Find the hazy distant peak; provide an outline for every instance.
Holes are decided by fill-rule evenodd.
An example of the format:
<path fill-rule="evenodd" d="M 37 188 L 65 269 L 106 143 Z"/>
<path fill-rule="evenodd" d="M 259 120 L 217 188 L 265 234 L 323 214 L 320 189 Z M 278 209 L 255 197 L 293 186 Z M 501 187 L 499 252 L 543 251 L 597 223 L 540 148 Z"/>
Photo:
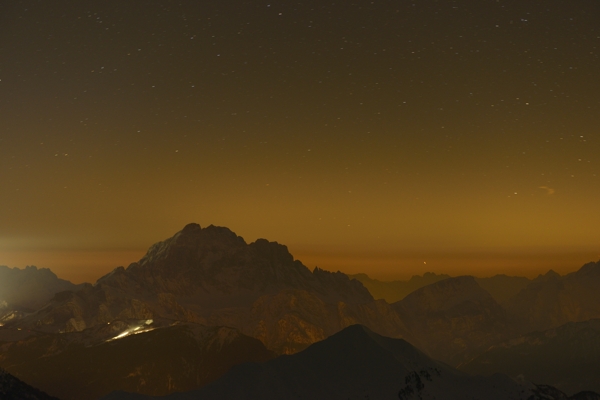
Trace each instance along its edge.
<path fill-rule="evenodd" d="M 351 275 L 347 275 L 352 279 L 355 279 L 359 281 L 368 289 L 375 299 L 384 299 L 390 304 L 403 299 L 410 293 L 424 286 L 451 277 L 447 275 L 438 275 L 429 272 L 421 276 L 416 275 L 411 277 L 411 279 L 407 281 L 401 281 L 399 280 L 386 282 L 375 279 L 371 279 L 368 275 L 363 273 Z"/>
<path fill-rule="evenodd" d="M 405 306 L 415 309 L 446 310 L 466 301 L 470 301 L 493 300 L 492 296 L 478 284 L 474 277 L 470 276 L 461 276 L 442 280 L 423 287 L 406 296 L 402 301 Z"/>
<path fill-rule="evenodd" d="M 551 269 L 545 274 L 541 274 L 536 277 L 532 282 L 535 283 L 544 282 L 557 281 L 561 279 L 561 275 Z"/>
<path fill-rule="evenodd" d="M 581 267 L 578 271 L 574 272 L 574 274 L 576 274 L 580 276 L 587 276 L 594 275 L 592 276 L 600 275 L 600 261 L 596 262 L 591 262 L 587 263 Z"/>
<path fill-rule="evenodd" d="M 33 266 L 28 266 L 23 269 L 0 266 L 0 301 L 5 301 L 11 310 L 18 310 L 33 311 L 44 305 L 55 293 L 67 290 L 75 290 L 81 286 L 59 278 L 50 269 Z"/>
<path fill-rule="evenodd" d="M 12 268 L 5 266 L 0 266 L 0 273 L 17 274 L 24 276 L 30 276 L 34 274 L 38 276 L 44 276 L 48 278 L 57 278 L 56 274 L 47 268 L 39 268 L 33 265 L 29 265 L 22 269 L 16 267 Z"/>

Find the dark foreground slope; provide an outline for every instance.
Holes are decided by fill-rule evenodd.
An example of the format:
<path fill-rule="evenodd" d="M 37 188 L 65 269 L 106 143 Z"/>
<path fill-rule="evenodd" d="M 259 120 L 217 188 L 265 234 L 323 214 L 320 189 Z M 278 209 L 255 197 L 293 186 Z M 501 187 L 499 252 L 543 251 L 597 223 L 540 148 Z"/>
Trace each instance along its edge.
<path fill-rule="evenodd" d="M 58 400 L 57 398 L 49 396 L 43 392 L 26 384 L 20 380 L 9 374 L 0 368 L 0 400 Z"/>
<path fill-rule="evenodd" d="M 301 399 L 319 400 L 352 399 L 389 400 L 396 399 L 456 399 L 505 400 L 566 399 L 565 395 L 552 388 L 538 387 L 530 383 L 520 383 L 502 375 L 495 375 L 488 378 L 471 376 L 431 359 L 404 340 L 387 338 L 376 334 L 363 326 L 357 325 L 347 328 L 325 340 L 312 345 L 302 352 L 289 356 L 282 356 L 262 364 L 251 363 L 235 367 L 220 379 L 200 390 L 194 392 L 174 394 L 164 397 L 169 400 L 181 400 L 236 399 L 240 400 Z M 130 400 L 149 399 L 146 397 L 119 392 L 106 396 L 102 400 Z"/>
<path fill-rule="evenodd" d="M 116 390 L 122 390 L 152 395 L 163 395 L 178 391 L 187 391 L 199 388 L 217 379 L 235 365 L 246 362 L 262 362 L 275 357 L 259 340 L 246 336 L 231 328 L 219 327 L 207 327 L 190 323 L 158 328 L 150 321 L 119 321 L 82 332 L 56 334 L 35 334 L 25 339 L 3 344 L 0 362 L 8 371 L 35 386 L 64 400 L 84 400 L 95 399 Z"/>
<path fill-rule="evenodd" d="M 488 374 L 499 372 L 514 376 L 520 375 L 531 381 L 551 385 L 569 394 L 573 394 L 585 390 L 592 390 L 600 392 L 600 318 L 583 322 L 568 323 L 560 327 L 541 332 L 530 333 L 494 346 L 479 356 L 459 368 L 470 373 Z"/>

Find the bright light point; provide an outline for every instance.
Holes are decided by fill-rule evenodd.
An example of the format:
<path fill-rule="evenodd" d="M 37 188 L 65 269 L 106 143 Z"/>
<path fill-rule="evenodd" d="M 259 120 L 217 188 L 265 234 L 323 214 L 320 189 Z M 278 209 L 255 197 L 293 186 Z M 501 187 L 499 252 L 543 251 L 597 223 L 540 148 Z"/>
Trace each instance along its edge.
<path fill-rule="evenodd" d="M 153 319 L 150 319 L 145 321 L 140 325 L 133 327 L 129 328 L 122 332 L 118 335 L 108 340 L 107 341 L 107 342 L 115 340 L 121 339 L 128 336 L 141 333 L 148 332 L 155 329 L 156 328 L 149 328 L 148 326 L 153 323 Z"/>

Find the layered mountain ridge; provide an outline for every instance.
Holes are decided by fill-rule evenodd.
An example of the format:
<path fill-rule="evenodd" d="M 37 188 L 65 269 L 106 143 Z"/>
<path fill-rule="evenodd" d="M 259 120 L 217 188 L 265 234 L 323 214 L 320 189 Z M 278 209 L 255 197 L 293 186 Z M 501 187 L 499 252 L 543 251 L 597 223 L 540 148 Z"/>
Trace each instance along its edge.
<path fill-rule="evenodd" d="M 600 318 L 600 300 L 596 288 L 600 282 L 600 262 L 587 264 L 577 272 L 562 277 L 552 271 L 533 280 L 499 275 L 492 278 L 452 277 L 430 274 L 413 280 L 408 286 L 396 282 L 402 290 L 402 299 L 391 304 L 381 299 L 375 300 L 363 284 L 341 273 L 308 268 L 290 254 L 286 246 L 262 239 L 247 243 L 228 228 L 190 224 L 170 238 L 152 245 L 144 257 L 126 268 L 118 267 L 93 284 L 86 284 L 57 293 L 37 311 L 15 314 L 0 327 L 0 365 L 21 379 L 65 400 L 84 400 L 87 394 L 101 395 L 107 390 L 121 389 L 156 395 L 198 388 L 225 373 L 226 369 L 243 361 L 264 360 L 277 354 L 298 354 L 312 344 L 323 341 L 348 327 L 360 324 L 371 333 L 391 338 L 402 338 L 435 359 L 454 366 L 463 365 L 492 349 L 497 360 L 510 356 L 510 340 L 527 335 L 534 330 L 555 329 L 566 322 Z M 240 338 L 247 359 L 231 357 L 227 346 L 207 348 L 204 341 L 214 331 Z M 189 354 L 199 354 L 195 361 L 188 360 L 182 370 L 167 356 L 163 357 L 170 367 L 158 368 L 143 353 L 154 352 L 159 343 L 174 347 L 171 356 L 183 359 Z M 124 343 L 139 349 L 120 368 L 112 369 L 108 359 L 100 369 L 93 367 L 108 354 L 126 354 Z M 404 395 L 430 395 L 418 390 L 427 375 L 413 370 L 405 375 Z M 63 390 L 53 375 L 57 370 L 67 382 L 79 382 L 73 391 Z M 221 359 L 229 360 L 211 374 L 204 371 L 206 355 L 217 365 Z M 586 344 L 585 329 L 574 329 L 570 337 Z M 572 387 L 586 389 L 587 381 L 574 378 Z M 566 391 L 561 382 L 550 377 L 545 382 Z M 591 370 L 600 363 L 591 360 Z M 409 293 L 405 290 L 411 285 L 416 288 Z M 44 276 L 54 275 L 43 270 Z"/>
<path fill-rule="evenodd" d="M 392 305 L 413 335 L 421 338 L 423 345 L 422 349 L 435 358 L 455 365 L 474 354 L 481 349 L 507 337 L 510 331 L 505 311 L 501 307 L 488 292 L 481 288 L 475 279 L 470 276 L 462 276 L 438 281 L 413 292 L 400 301 Z"/>
<path fill-rule="evenodd" d="M 119 319 L 139 319 L 168 320 L 235 327 L 247 335 L 261 339 L 267 347 L 279 353 L 293 353 L 352 324 L 363 323 L 381 333 L 394 337 L 407 336 L 408 332 L 391 307 L 385 301 L 375 301 L 366 288 L 360 283 L 339 272 L 333 273 L 315 268 L 312 272 L 290 254 L 285 246 L 262 239 L 249 244 L 227 228 L 212 226 L 202 228 L 197 224 L 189 224 L 171 238 L 153 245 L 141 260 L 125 268 L 119 267 L 96 282 L 76 292 L 58 293 L 46 307 L 20 321 L 19 326 L 49 332 L 70 332 L 79 331 Z"/>
<path fill-rule="evenodd" d="M 312 345 L 305 350 L 291 356 L 282 356 L 264 363 L 247 363 L 233 368 L 218 380 L 199 390 L 166 396 L 164 400 L 215 400 L 219 399 L 264 400 L 286 399 L 295 400 L 331 400 L 354 399 L 389 400 L 396 399 L 409 400 L 438 398 L 446 400 L 463 399 L 486 400 L 568 400 L 567 396 L 553 388 L 535 385 L 528 382 L 520 382 L 500 374 L 489 377 L 471 376 L 432 359 L 404 340 L 383 337 L 360 325 L 353 325 L 328 338 Z M 143 400 L 147 397 L 115 391 L 101 400 Z"/>
<path fill-rule="evenodd" d="M 600 261 L 588 263 L 578 270 L 569 274 L 562 276 L 553 271 L 537 277 L 524 289 L 507 301 L 506 309 L 523 333 L 554 328 L 569 322 L 578 322 L 600 317 L 600 298 L 597 293 L 600 286 Z"/>

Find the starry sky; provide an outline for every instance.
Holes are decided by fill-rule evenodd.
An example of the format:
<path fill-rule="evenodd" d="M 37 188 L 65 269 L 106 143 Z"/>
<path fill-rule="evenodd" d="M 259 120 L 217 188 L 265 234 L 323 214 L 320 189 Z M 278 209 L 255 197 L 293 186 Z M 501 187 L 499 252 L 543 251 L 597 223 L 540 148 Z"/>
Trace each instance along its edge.
<path fill-rule="evenodd" d="M 600 3 L 596 0 L 360 0 L 78 1 L 21 0 L 2 5 L 0 17 L 0 264 L 23 268 L 26 264 L 52 268 L 59 276 L 77 282 L 94 280 L 117 266 L 137 261 L 151 244 L 171 236 L 189 222 L 227 226 L 250 243 L 260 237 L 282 243 L 309 267 L 365 273 L 381 279 L 402 279 L 428 271 L 485 276 L 501 273 L 533 277 L 552 268 L 564 274 L 600 257 Z"/>

